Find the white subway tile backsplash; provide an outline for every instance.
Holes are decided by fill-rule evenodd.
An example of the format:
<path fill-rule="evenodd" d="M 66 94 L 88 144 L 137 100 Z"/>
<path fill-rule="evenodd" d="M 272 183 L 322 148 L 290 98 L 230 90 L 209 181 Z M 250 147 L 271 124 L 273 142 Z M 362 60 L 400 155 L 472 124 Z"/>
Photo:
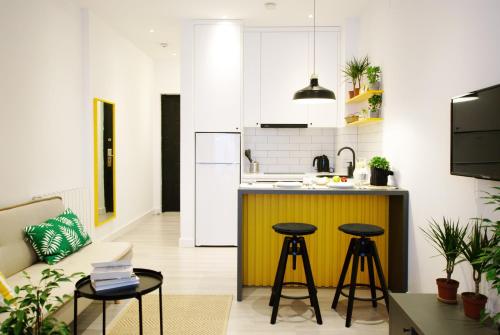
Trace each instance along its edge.
<path fill-rule="evenodd" d="M 377 155 L 383 155 L 382 149 L 383 131 L 382 123 L 359 127 L 329 128 L 274 129 L 264 128 L 244 128 L 244 149 L 252 149 L 252 156 L 259 161 L 262 172 L 311 172 L 316 170 L 312 167 L 314 156 L 327 155 L 331 165 L 335 167 L 335 172 L 346 173 L 347 162 L 352 161 L 352 156 L 349 151 L 342 152 L 341 156 L 337 156 L 337 151 L 344 146 L 352 147 L 356 153 L 356 157 L 368 160 Z"/>
<path fill-rule="evenodd" d="M 268 151 L 267 153 L 267 157 L 275 157 L 279 158 L 290 157 L 290 152 L 288 151 Z"/>
<path fill-rule="evenodd" d="M 300 150 L 311 150 L 309 151 L 316 150 L 321 150 L 322 146 L 322 144 L 318 143 L 312 144 L 312 143 L 310 144 L 300 144 Z"/>
<path fill-rule="evenodd" d="M 300 131 L 300 135 L 303 136 L 310 136 L 317 135 L 315 136 L 323 135 L 323 129 L 321 128 L 301 128 Z"/>
<path fill-rule="evenodd" d="M 290 141 L 289 136 L 267 136 L 267 142 L 270 143 L 290 143 Z"/>
<path fill-rule="evenodd" d="M 255 150 L 263 150 L 261 151 L 268 150 L 278 150 L 278 144 L 262 143 L 258 143 L 256 144 L 255 145 Z M 246 148 L 246 143 L 244 143 L 244 147 Z"/>
<path fill-rule="evenodd" d="M 304 157 L 310 158 L 311 156 L 311 152 L 309 151 L 289 151 L 290 157 L 295 157 L 306 158 Z"/>
<path fill-rule="evenodd" d="M 335 138 L 335 130 L 323 128 L 280 129 L 270 128 L 244 128 L 244 149 L 251 149 L 253 157 L 260 162 L 261 172 L 309 172 L 313 171 L 312 162 L 315 156 L 326 154 L 333 164 L 333 153 Z"/>
<path fill-rule="evenodd" d="M 291 135 L 295 136 L 300 134 L 300 129 L 288 128 L 280 128 L 282 129 L 278 129 L 278 135 Z"/>
<path fill-rule="evenodd" d="M 311 143 L 311 136 L 291 136 L 290 139 L 290 143 L 302 144 L 303 143 Z M 333 141 L 333 136 L 332 139 Z"/>
<path fill-rule="evenodd" d="M 277 150 L 283 150 L 287 151 L 300 150 L 300 146 L 299 144 L 281 143 L 277 145 Z"/>
<path fill-rule="evenodd" d="M 319 144 L 326 143 L 334 143 L 334 137 L 332 136 L 311 136 L 311 143 L 321 143 Z"/>

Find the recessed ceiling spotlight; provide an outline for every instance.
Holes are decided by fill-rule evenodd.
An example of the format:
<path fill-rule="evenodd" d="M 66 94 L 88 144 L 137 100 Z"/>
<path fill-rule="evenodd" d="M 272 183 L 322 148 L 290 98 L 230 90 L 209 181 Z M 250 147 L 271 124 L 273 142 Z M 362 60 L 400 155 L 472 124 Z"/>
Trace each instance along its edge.
<path fill-rule="evenodd" d="M 266 2 L 264 5 L 266 9 L 270 10 L 274 10 L 276 7 L 277 6 L 275 2 Z"/>
<path fill-rule="evenodd" d="M 315 16 L 313 14 L 309 14 L 308 17 L 309 18 L 311 19 Z"/>
<path fill-rule="evenodd" d="M 160 43 L 160 45 L 163 49 L 164 48 L 168 47 L 168 43 L 164 42 Z"/>
<path fill-rule="evenodd" d="M 227 19 L 227 15 L 224 15 L 223 17 L 222 15 L 222 19 Z"/>
<path fill-rule="evenodd" d="M 178 54 L 174 52 L 175 53 L 170 54 L 173 56 L 176 56 Z"/>
<path fill-rule="evenodd" d="M 156 31 L 154 29 L 150 29 L 149 31 L 150 33 L 154 33 Z"/>

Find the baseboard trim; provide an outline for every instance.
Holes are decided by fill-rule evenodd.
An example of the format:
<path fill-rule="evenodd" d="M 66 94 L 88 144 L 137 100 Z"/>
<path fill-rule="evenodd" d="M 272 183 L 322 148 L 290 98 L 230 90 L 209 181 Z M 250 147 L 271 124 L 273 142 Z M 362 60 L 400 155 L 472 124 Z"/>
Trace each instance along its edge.
<path fill-rule="evenodd" d="M 190 238 L 184 238 L 180 237 L 179 240 L 179 247 L 185 248 L 194 247 L 195 247 L 195 244 L 194 239 Z"/>
<path fill-rule="evenodd" d="M 100 240 L 105 241 L 112 241 L 127 233 L 128 232 L 133 229 L 146 217 L 154 214 L 154 210 L 148 210 L 148 211 L 132 220 L 130 222 L 116 230 L 100 238 Z"/>

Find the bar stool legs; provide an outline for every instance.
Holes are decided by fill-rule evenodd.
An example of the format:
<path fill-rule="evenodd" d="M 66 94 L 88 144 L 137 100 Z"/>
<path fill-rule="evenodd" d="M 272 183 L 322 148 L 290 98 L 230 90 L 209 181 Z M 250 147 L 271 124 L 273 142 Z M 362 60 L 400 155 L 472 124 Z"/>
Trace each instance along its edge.
<path fill-rule="evenodd" d="M 280 299 L 282 297 L 290 299 L 304 299 L 309 298 L 312 306 L 314 309 L 316 318 L 318 324 L 322 324 L 322 320 L 315 286 L 305 241 L 303 237 L 292 236 L 294 237 L 285 237 L 283 244 L 273 287 L 269 303 L 269 305 L 273 307 L 271 318 L 271 324 L 275 324 L 278 312 Z M 288 257 L 290 255 L 292 255 L 294 259 L 294 269 L 296 256 L 302 256 L 306 279 L 306 283 L 284 282 L 284 279 Z M 288 284 L 291 285 L 302 285 L 307 286 L 309 295 L 304 297 L 292 297 L 282 295 L 282 288 Z"/>
<path fill-rule="evenodd" d="M 354 300 L 371 301 L 373 307 L 377 307 L 377 301 L 384 298 L 387 310 L 389 310 L 388 293 L 384 275 L 375 243 L 368 238 L 352 238 L 347 253 L 332 304 L 332 309 L 336 309 L 340 296 L 343 295 L 348 298 L 346 321 L 345 326 L 350 328 L 352 316 Z M 365 256 L 367 261 L 370 285 L 357 284 L 357 277 L 359 261 L 361 257 L 361 270 L 364 271 L 364 260 Z M 371 298 L 357 298 L 355 295 L 356 286 L 370 286 Z M 349 284 L 344 285 L 345 280 L 351 259 L 353 257 L 351 273 L 351 279 Z M 381 284 L 381 288 L 375 286 L 374 264 L 379 280 Z M 349 295 L 344 294 L 341 290 L 349 286 Z M 382 291 L 382 297 L 377 297 L 376 290 Z"/>

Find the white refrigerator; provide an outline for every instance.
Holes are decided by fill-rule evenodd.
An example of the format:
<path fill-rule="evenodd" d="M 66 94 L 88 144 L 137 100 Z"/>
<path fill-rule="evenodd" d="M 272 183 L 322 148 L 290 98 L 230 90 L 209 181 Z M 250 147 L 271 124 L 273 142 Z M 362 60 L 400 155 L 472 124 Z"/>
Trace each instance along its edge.
<path fill-rule="evenodd" d="M 195 242 L 196 246 L 237 246 L 237 192 L 240 182 L 240 133 L 196 133 L 196 195 Z"/>

